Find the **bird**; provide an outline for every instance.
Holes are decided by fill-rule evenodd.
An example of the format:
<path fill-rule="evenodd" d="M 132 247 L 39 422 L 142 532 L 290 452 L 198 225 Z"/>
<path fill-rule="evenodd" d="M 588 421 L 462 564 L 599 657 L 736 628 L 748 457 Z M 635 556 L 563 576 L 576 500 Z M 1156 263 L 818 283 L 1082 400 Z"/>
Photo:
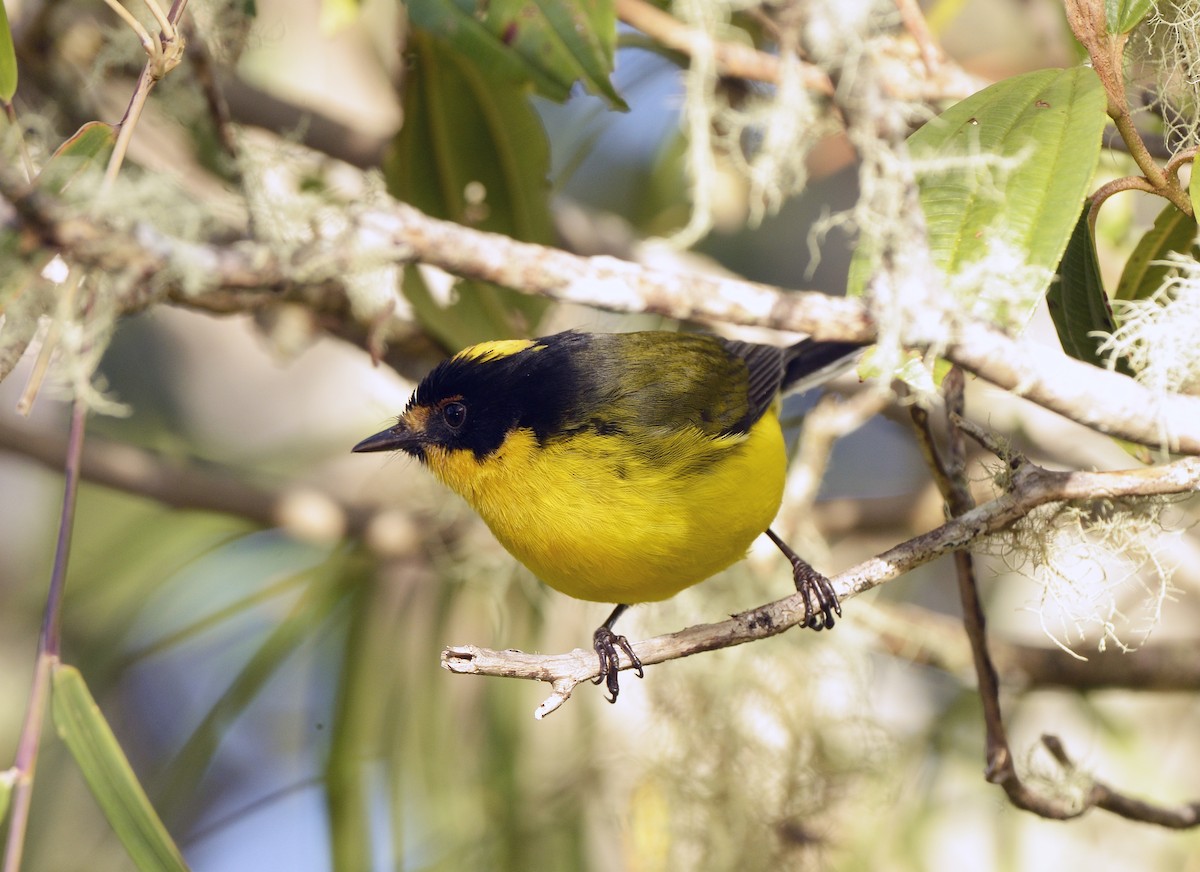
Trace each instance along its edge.
<path fill-rule="evenodd" d="M 805 603 L 804 624 L 814 629 L 830 629 L 842 610 L 831 584 L 769 528 L 782 503 L 787 457 L 779 416 L 782 394 L 851 364 L 860 347 L 857 343 L 805 339 L 786 347 L 733 340 L 710 334 L 662 331 L 595 333 L 570 330 L 535 339 L 504 339 L 472 345 L 440 363 L 421 380 L 395 424 L 357 443 L 352 452 L 400 451 L 418 460 L 480 515 L 500 543 L 543 582 L 566 595 L 583 600 L 616 604 L 608 619 L 594 632 L 593 643 L 609 702 L 617 701 L 621 651 L 639 678 L 644 670 L 627 638 L 614 632 L 615 621 L 633 604 L 664 600 L 743 559 L 753 541 L 764 532 L 791 562 L 795 584 Z"/>

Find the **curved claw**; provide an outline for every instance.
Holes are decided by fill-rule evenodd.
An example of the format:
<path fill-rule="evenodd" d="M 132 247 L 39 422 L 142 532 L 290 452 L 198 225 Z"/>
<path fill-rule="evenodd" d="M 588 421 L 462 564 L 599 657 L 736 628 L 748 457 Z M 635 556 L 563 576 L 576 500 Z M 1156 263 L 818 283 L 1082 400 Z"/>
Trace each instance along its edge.
<path fill-rule="evenodd" d="M 643 665 L 633 650 L 627 638 L 614 632 L 611 628 L 606 625 L 600 627 L 594 632 L 593 647 L 599 658 L 600 674 L 593 680 L 593 684 L 605 683 L 609 694 L 606 698 L 608 702 L 615 703 L 619 692 L 620 657 L 618 649 L 628 657 L 638 678 L 644 678 Z"/>
<path fill-rule="evenodd" d="M 794 566 L 794 577 L 797 590 L 801 592 L 805 603 L 805 614 L 804 625 L 814 630 L 831 629 L 835 623 L 835 616 L 842 617 L 842 608 L 829 579 L 802 561 Z"/>
<path fill-rule="evenodd" d="M 842 617 L 841 606 L 830 580 L 807 563 L 770 529 L 764 531 L 792 564 L 796 590 L 802 595 L 805 607 L 803 625 L 814 630 L 831 629 L 835 623 L 835 616 Z"/>

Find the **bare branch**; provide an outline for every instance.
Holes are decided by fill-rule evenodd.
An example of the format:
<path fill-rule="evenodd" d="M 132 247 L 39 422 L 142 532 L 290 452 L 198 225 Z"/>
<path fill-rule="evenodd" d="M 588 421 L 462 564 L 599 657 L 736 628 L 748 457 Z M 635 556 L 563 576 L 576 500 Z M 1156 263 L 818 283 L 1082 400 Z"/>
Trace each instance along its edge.
<path fill-rule="evenodd" d="M 349 323 L 355 321 L 344 279 L 365 264 L 423 262 L 463 277 L 489 281 L 535 295 L 618 311 L 648 312 L 682 320 L 772 327 L 808 333 L 820 339 L 872 342 L 877 329 L 863 301 L 808 291 L 791 291 L 742 279 L 656 270 L 607 256 L 585 257 L 432 218 L 401 202 L 352 210 L 352 231 L 315 236 L 305 247 L 286 254 L 265 243 L 203 244 L 177 240 L 143 224 L 128 232 L 106 228 L 100 221 L 68 213 L 52 198 L 26 184 L 13 169 L 0 167 L 0 194 L 11 202 L 23 221 L 49 243 L 83 265 L 98 267 L 130 278 L 119 304 L 124 312 L 136 311 L 164 299 L 192 308 L 218 312 L 253 311 L 286 299 L 301 300 L 315 311 Z M 963 320 L 943 356 L 996 385 L 1101 432 L 1144 444 L 1157 445 L 1162 431 L 1173 438 L 1172 451 L 1200 455 L 1200 397 L 1155 394 L 1128 378 L 1067 357 L 1059 350 L 1016 340 L 986 322 Z M 198 292 L 185 288 L 176 276 L 201 273 L 212 283 Z M 914 324 L 906 344 L 921 348 L 936 341 Z"/>

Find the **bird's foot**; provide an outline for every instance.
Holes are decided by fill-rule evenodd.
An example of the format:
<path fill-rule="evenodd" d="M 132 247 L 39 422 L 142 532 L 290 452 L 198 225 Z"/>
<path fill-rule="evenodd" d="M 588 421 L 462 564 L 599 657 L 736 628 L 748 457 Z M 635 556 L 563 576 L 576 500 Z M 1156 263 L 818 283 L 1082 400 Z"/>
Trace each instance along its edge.
<path fill-rule="evenodd" d="M 770 529 L 766 529 L 766 534 L 776 545 L 790 562 L 793 568 L 793 575 L 796 589 L 803 597 L 805 608 L 803 625 L 815 630 L 830 629 L 834 626 L 836 616 L 841 618 L 842 612 L 840 604 L 830 580 L 811 566 Z"/>
<path fill-rule="evenodd" d="M 616 634 L 607 624 L 598 628 L 594 633 L 593 642 L 594 649 L 599 658 L 600 672 L 594 681 L 595 685 L 605 682 L 609 695 L 606 700 L 615 704 L 619 691 L 620 652 L 625 652 L 638 678 L 644 677 L 643 665 L 633 650 L 626 636 Z"/>
<path fill-rule="evenodd" d="M 805 607 L 804 625 L 814 630 L 831 629 L 835 623 L 835 615 L 840 618 L 843 612 L 830 580 L 797 556 L 792 562 L 796 590 L 802 594 Z"/>

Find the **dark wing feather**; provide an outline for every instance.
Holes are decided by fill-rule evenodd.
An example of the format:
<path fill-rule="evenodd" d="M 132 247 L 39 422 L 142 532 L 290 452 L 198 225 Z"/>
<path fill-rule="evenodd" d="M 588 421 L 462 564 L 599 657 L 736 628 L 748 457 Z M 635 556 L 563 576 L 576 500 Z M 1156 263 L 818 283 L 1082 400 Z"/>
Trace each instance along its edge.
<path fill-rule="evenodd" d="M 782 392 L 803 391 L 824 383 L 838 375 L 856 363 L 857 355 L 863 346 L 853 342 L 825 341 L 805 339 L 785 349 L 786 369 L 781 388 Z"/>
<path fill-rule="evenodd" d="M 727 430 L 728 433 L 746 432 L 762 416 L 775 400 L 779 393 L 784 379 L 787 349 L 772 346 L 722 339 L 721 343 L 730 354 L 744 362 L 748 370 L 747 407 L 743 418 Z"/>

